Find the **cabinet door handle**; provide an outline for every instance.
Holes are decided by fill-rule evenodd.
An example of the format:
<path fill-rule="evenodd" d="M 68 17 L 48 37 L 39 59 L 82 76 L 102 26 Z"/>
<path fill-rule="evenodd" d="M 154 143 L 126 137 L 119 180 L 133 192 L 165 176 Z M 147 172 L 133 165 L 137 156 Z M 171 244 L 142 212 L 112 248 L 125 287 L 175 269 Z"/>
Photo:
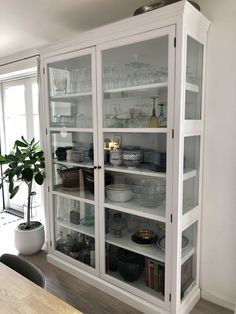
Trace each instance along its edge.
<path fill-rule="evenodd" d="M 94 165 L 93 169 L 97 169 L 99 167 L 95 166 Z"/>
<path fill-rule="evenodd" d="M 101 169 L 103 167 L 99 166 L 98 165 L 98 169 Z"/>

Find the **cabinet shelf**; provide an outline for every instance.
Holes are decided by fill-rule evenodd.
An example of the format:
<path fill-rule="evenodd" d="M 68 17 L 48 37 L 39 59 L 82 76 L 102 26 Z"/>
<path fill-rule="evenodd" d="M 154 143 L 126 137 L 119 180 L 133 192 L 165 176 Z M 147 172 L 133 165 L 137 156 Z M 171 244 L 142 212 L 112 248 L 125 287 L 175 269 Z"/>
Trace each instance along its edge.
<path fill-rule="evenodd" d="M 193 244 L 188 243 L 190 244 L 184 249 L 182 249 L 182 253 L 181 264 L 182 264 L 191 256 L 195 253 L 195 248 L 191 245 Z"/>
<path fill-rule="evenodd" d="M 106 199 L 105 202 L 104 206 L 107 208 L 112 208 L 110 209 L 118 210 L 123 212 L 128 213 L 142 217 L 145 217 L 151 219 L 157 220 L 161 222 L 166 222 L 165 213 L 165 205 L 164 203 L 160 205 L 157 207 L 145 207 L 140 205 L 133 199 L 127 202 L 120 202 L 118 203 L 112 202 Z"/>
<path fill-rule="evenodd" d="M 184 169 L 184 173 L 183 178 L 184 181 L 194 177 L 197 175 L 197 171 L 196 169 L 192 169 L 186 168 L 188 169 Z"/>
<path fill-rule="evenodd" d="M 165 88 L 168 86 L 167 82 L 160 82 L 162 83 L 149 84 L 133 86 L 118 88 L 112 89 L 108 89 L 104 90 L 104 93 L 123 93 L 131 91 L 140 92 L 151 91 L 149 90 L 160 88 Z"/>
<path fill-rule="evenodd" d="M 162 88 L 167 88 L 168 85 L 167 82 L 160 82 L 162 83 L 149 84 L 134 86 L 119 88 L 112 89 L 108 89 L 104 90 L 104 93 L 123 93 L 135 91 L 136 92 L 149 92 L 153 89 Z M 186 90 L 199 93 L 199 89 L 200 90 L 198 85 L 186 82 Z"/>
<path fill-rule="evenodd" d="M 63 132 L 61 133 L 69 132 L 73 132 L 88 133 L 92 133 L 94 130 L 91 128 L 82 128 L 66 127 L 50 127 L 49 130 L 51 132 Z"/>
<path fill-rule="evenodd" d="M 113 245 L 123 248 L 142 255 L 157 260 L 161 262 L 165 262 L 165 253 L 155 244 L 149 245 L 145 245 L 137 244 L 131 240 L 132 233 L 127 233 L 122 236 L 123 237 L 117 238 L 115 237 L 111 234 L 107 234 L 106 237 L 106 242 Z M 190 257 L 195 253 L 195 248 L 190 244 L 184 249 L 182 249 L 182 253 L 181 264 L 183 264 Z"/>
<path fill-rule="evenodd" d="M 166 173 L 153 171 L 151 170 L 139 168 L 129 168 L 122 166 L 117 167 L 109 166 L 105 166 L 104 169 L 108 171 L 115 172 L 131 174 L 135 174 L 145 176 L 149 176 L 161 178 L 166 178 Z"/>
<path fill-rule="evenodd" d="M 186 82 L 186 89 L 187 91 L 191 91 L 194 92 L 199 93 L 200 89 L 199 86 L 191 83 Z"/>
<path fill-rule="evenodd" d="M 167 128 L 103 128 L 103 132 L 118 133 L 148 133 L 152 134 L 155 133 L 166 134 L 167 132 Z"/>
<path fill-rule="evenodd" d="M 56 223 L 61 226 L 77 232 L 82 233 L 89 236 L 94 237 L 95 237 L 95 233 L 94 226 L 84 226 L 80 224 L 78 225 L 71 223 L 65 221 L 59 218 L 57 220 L 56 218 Z"/>
<path fill-rule="evenodd" d="M 67 167 L 74 167 L 89 168 L 93 169 L 94 167 L 93 163 L 79 163 L 71 161 L 59 161 L 55 159 L 53 160 L 53 164 L 63 165 Z"/>
<path fill-rule="evenodd" d="M 89 192 L 88 191 L 72 190 L 63 189 L 63 187 L 59 185 L 55 186 L 54 187 L 52 193 L 52 194 L 64 197 L 71 198 L 75 200 L 77 200 L 94 205 L 94 195 L 93 195 Z"/>
<path fill-rule="evenodd" d="M 75 101 L 80 97 L 90 96 L 93 94 L 90 92 L 85 92 L 83 93 L 74 93 L 62 95 L 50 96 L 50 101 L 67 102 Z"/>
<path fill-rule="evenodd" d="M 165 262 L 165 253 L 159 248 L 158 248 L 157 244 L 147 245 L 136 244 L 136 243 L 131 240 L 132 233 L 127 233 L 122 236 L 123 237 L 117 238 L 115 237 L 111 234 L 107 234 L 106 237 L 106 242 L 113 245 L 123 248 L 150 258 L 163 262 Z"/>

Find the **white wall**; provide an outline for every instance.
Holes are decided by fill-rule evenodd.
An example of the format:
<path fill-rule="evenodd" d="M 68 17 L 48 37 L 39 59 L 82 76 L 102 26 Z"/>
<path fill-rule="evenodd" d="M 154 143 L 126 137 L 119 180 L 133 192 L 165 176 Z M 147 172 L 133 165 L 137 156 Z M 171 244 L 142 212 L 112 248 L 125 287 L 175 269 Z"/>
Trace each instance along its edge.
<path fill-rule="evenodd" d="M 236 0 L 198 0 L 202 12 L 212 23 L 208 34 L 206 93 L 205 128 L 204 161 L 203 192 L 202 250 L 201 265 L 201 275 L 200 279 L 202 292 L 202 297 L 231 309 L 236 302 Z"/>

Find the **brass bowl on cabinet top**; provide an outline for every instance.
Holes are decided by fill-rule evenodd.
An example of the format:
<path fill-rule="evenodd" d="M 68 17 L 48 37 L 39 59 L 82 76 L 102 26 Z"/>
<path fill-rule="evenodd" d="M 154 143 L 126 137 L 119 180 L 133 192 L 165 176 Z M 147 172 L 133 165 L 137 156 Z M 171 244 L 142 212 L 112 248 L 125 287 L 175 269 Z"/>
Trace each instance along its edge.
<path fill-rule="evenodd" d="M 135 10 L 135 12 L 133 14 L 134 16 L 151 11 L 162 7 L 168 5 L 172 4 L 181 0 L 157 0 L 159 1 L 155 1 L 142 6 Z M 189 0 L 188 1 L 199 11 L 200 11 L 200 7 L 195 1 Z"/>

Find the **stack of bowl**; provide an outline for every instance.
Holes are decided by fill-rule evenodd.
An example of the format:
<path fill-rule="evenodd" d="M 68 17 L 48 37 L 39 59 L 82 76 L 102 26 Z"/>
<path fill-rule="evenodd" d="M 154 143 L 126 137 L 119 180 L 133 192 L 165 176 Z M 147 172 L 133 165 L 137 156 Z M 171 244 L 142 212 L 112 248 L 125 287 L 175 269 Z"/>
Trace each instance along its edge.
<path fill-rule="evenodd" d="M 124 184 L 111 184 L 106 186 L 106 195 L 109 200 L 115 202 L 126 202 L 132 199 L 133 197 L 132 188 L 130 185 Z"/>
<path fill-rule="evenodd" d="M 83 162 L 84 160 L 84 153 L 85 149 L 83 148 L 79 148 L 76 150 L 72 150 L 71 155 L 71 157 L 72 161 L 77 162 Z"/>
<path fill-rule="evenodd" d="M 150 164 L 150 169 L 154 170 L 155 171 L 165 172 L 166 170 L 166 153 L 155 151 L 149 151 L 151 152 L 146 152 L 144 156 L 144 162 L 146 162 Z"/>
<path fill-rule="evenodd" d="M 161 205 L 161 204 L 165 199 L 165 183 L 161 181 L 154 180 L 148 179 L 140 179 L 138 183 L 138 180 L 135 185 L 133 187 L 134 196 L 137 202 L 138 203 L 143 206 L 148 207 L 153 207 Z"/>
<path fill-rule="evenodd" d="M 118 150 L 111 150 L 110 153 L 110 163 L 114 166 L 118 166 L 122 164 L 122 150 L 116 149 Z"/>
<path fill-rule="evenodd" d="M 122 157 L 124 165 L 128 167 L 133 168 L 137 167 L 142 161 L 142 151 L 139 149 L 126 149 L 128 150 L 123 150 Z"/>

